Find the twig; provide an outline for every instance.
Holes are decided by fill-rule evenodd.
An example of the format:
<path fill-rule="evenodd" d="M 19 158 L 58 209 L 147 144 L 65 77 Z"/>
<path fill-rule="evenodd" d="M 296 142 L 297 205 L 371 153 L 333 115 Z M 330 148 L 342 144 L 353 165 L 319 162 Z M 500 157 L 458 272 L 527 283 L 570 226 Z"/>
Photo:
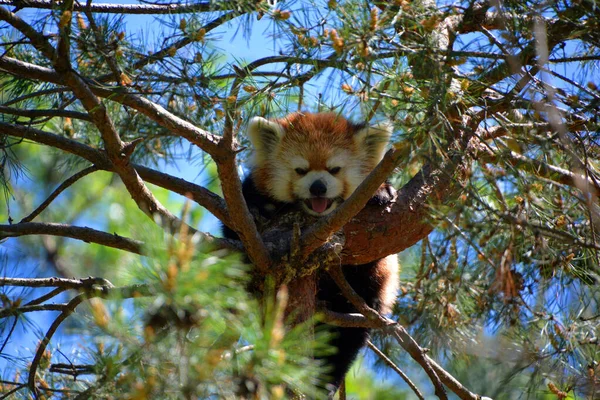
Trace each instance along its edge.
<path fill-rule="evenodd" d="M 48 300 L 65 291 L 67 289 L 65 288 L 59 287 L 49 292 L 48 293 L 28 302 L 25 306 L 30 306 L 43 303 L 44 302 Z"/>
<path fill-rule="evenodd" d="M 58 109 L 22 109 L 4 106 L 0 106 L 0 113 L 8 114 L 13 115 L 31 118 L 44 117 L 65 117 L 87 121 L 91 121 L 90 117 L 85 113 L 75 111 Z"/>
<path fill-rule="evenodd" d="M 404 380 L 417 396 L 419 399 L 423 400 L 425 399 L 423 395 L 420 391 L 416 386 L 404 372 L 390 359 L 378 348 L 369 340 L 367 342 L 367 346 L 374 352 L 393 370 Z"/>
<path fill-rule="evenodd" d="M 345 400 L 347 399 L 346 392 L 346 382 L 344 378 L 341 383 L 338 391 L 339 395 L 339 400 Z"/>
<path fill-rule="evenodd" d="M 49 304 L 27 305 L 15 308 L 4 308 L 0 309 L 0 318 L 4 318 L 8 316 L 17 316 L 21 314 L 30 312 L 47 311 L 61 311 L 65 309 L 66 304 L 61 303 L 57 304 Z"/>
<path fill-rule="evenodd" d="M 81 375 L 95 374 L 96 369 L 94 365 L 79 365 L 60 363 L 54 363 L 50 365 L 49 372 L 61 374 L 65 374 L 70 375 L 76 378 Z"/>
<path fill-rule="evenodd" d="M 113 74 L 114 80 L 120 85 L 122 81 L 121 76 L 122 72 L 120 67 L 117 63 L 114 57 L 109 54 L 111 53 L 105 52 L 107 45 L 105 37 L 101 34 L 93 16 L 93 14 L 90 10 L 92 2 L 91 0 L 87 0 L 86 4 L 87 10 L 84 12 L 87 18 L 90 25 L 90 29 L 94 37 L 98 51 L 104 58 L 107 63 L 109 68 Z"/>
<path fill-rule="evenodd" d="M 35 288 L 44 287 L 53 287 L 65 289 L 65 290 L 70 289 L 89 289 L 95 286 L 113 287 L 113 285 L 107 280 L 103 278 L 96 278 L 92 277 L 80 279 L 56 278 L 58 277 L 44 278 L 10 278 L 2 277 L 0 280 L 0 286 L 37 287 Z"/>
<path fill-rule="evenodd" d="M 442 380 L 444 384 L 462 400 L 493 400 L 488 397 L 483 396 L 473 393 L 464 387 L 459 381 L 446 371 L 438 364 L 432 359 L 428 356 L 425 357 L 431 366 L 438 374 Z"/>
<path fill-rule="evenodd" d="M 69 90 L 65 88 L 49 88 L 51 89 L 46 89 L 33 92 L 22 95 L 18 97 L 12 98 L 1 104 L 6 107 L 32 98 L 51 94 L 62 93 Z"/>
<path fill-rule="evenodd" d="M 13 323 L 5 339 L 0 348 L 0 354 L 2 354 L 5 347 L 8 343 L 16 327 L 18 320 L 18 316 L 15 316 L 13 322 Z"/>
<path fill-rule="evenodd" d="M 318 314 L 322 322 L 332 325 L 342 327 L 353 327 L 376 328 L 380 328 L 381 324 L 378 320 L 370 320 L 360 313 L 341 313 L 332 311 L 325 308 L 318 308 Z"/>
<path fill-rule="evenodd" d="M 38 347 L 30 366 L 28 380 L 28 385 L 31 391 L 38 397 L 38 390 L 36 386 L 36 375 L 39 364 L 47 346 L 55 332 L 63 321 L 74 312 L 77 306 L 87 299 L 87 294 L 79 294 L 72 299 L 64 308 L 60 315 L 55 319 L 38 346 Z"/>
<path fill-rule="evenodd" d="M 45 209 L 49 206 L 52 201 L 61 193 L 80 179 L 85 176 L 100 169 L 95 166 L 90 166 L 75 174 L 70 177 L 61 184 L 58 188 L 54 190 L 50 196 L 31 213 L 20 221 L 20 223 L 29 222 L 31 221 Z"/>

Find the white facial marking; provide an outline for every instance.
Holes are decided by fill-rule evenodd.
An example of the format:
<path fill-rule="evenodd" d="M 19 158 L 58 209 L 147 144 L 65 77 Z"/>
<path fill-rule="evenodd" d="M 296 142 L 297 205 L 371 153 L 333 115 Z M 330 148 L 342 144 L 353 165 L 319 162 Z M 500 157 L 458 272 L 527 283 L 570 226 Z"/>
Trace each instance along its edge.
<path fill-rule="evenodd" d="M 336 154 L 329 158 L 326 164 L 327 168 L 330 169 L 337 167 L 345 168 L 343 167 L 352 159 L 351 154 L 347 151 L 338 151 L 340 152 L 336 152 Z"/>
<path fill-rule="evenodd" d="M 295 156 L 290 159 L 290 162 L 291 168 L 295 170 L 297 168 L 309 170 L 309 162 L 305 159 L 302 157 Z"/>

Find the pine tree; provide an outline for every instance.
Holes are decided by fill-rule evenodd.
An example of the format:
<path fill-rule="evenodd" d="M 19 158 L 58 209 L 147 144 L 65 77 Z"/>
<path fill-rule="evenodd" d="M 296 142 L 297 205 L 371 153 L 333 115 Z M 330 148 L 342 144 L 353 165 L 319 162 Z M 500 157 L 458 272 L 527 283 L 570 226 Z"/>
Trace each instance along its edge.
<path fill-rule="evenodd" d="M 326 324 L 373 328 L 367 358 L 408 383 L 380 384 L 397 398 L 448 398 L 447 390 L 462 399 L 493 398 L 598 398 L 599 268 L 599 120 L 600 10 L 594 1 L 334 1 L 237 1 L 181 3 L 103 4 L 40 0 L 0 0 L 0 146 L 4 197 L 0 235 L 3 247 L 0 318 L 1 398 L 175 398 L 320 398 L 318 382 L 326 372 L 316 356 L 332 351 L 326 346 L 327 330 L 314 329 L 313 317 Z M 260 232 L 241 195 L 240 175 L 250 149 L 244 129 L 252 116 L 276 118 L 295 111 L 333 111 L 359 122 L 389 121 L 394 127 L 393 146 L 355 194 L 334 213 L 309 226 L 275 225 L 274 232 Z M 336 314 L 314 302 L 314 291 L 300 291 L 320 268 L 339 278 L 339 265 L 365 263 L 400 251 L 403 270 L 397 305 L 389 318 L 372 311 L 338 279 L 344 293 L 362 313 Z M 387 179 L 399 190 L 389 206 L 365 205 L 377 187 Z M 348 377 L 350 395 L 365 397 L 364 387 L 377 384 L 365 368 Z M 220 238 L 217 220 L 238 232 L 241 241 Z M 304 312 L 287 318 L 289 304 Z M 258 285 L 262 296 L 252 295 L 247 288 Z"/>

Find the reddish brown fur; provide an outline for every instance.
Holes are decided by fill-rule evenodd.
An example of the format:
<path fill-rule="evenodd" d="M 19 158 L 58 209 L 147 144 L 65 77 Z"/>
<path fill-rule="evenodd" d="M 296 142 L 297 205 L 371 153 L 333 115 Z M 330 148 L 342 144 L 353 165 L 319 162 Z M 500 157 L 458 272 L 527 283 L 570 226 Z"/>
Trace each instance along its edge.
<path fill-rule="evenodd" d="M 326 162 L 335 149 L 346 149 L 352 152 L 356 151 L 354 136 L 356 132 L 356 126 L 352 124 L 343 117 L 333 113 L 306 114 L 300 113 L 294 113 L 276 121 L 285 129 L 286 133 L 281 142 L 281 149 L 293 149 L 294 153 L 305 155 L 311 170 L 326 170 Z"/>
<path fill-rule="evenodd" d="M 327 160 L 341 149 L 346 150 L 356 157 L 360 154 L 355 139 L 358 126 L 350 122 L 343 117 L 334 113 L 320 113 L 316 114 L 296 112 L 275 121 L 285 129 L 285 134 L 278 145 L 276 159 L 272 160 L 265 160 L 254 168 L 253 172 L 254 180 L 258 188 L 265 193 L 270 193 L 269 184 L 273 178 L 273 172 L 279 168 L 277 159 L 285 159 L 292 155 L 302 155 L 309 163 L 309 169 L 315 171 L 327 169 Z M 373 168 L 365 161 L 363 168 L 365 175 Z M 349 195 L 346 181 L 343 196 Z M 289 182 L 289 191 L 293 193 L 293 182 Z"/>

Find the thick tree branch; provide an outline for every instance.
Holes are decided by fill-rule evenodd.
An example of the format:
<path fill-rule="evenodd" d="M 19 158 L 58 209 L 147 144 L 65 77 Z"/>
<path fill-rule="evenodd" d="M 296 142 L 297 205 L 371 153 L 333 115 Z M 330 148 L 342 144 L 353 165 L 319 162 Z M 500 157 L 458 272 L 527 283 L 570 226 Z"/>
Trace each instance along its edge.
<path fill-rule="evenodd" d="M 368 205 L 342 228 L 346 241 L 342 255 L 342 264 L 363 264 L 401 251 L 411 246 L 428 235 L 435 228 L 429 222 L 429 201 L 440 201 L 450 190 L 452 181 L 453 172 L 457 167 L 448 162 L 438 168 L 434 168 L 431 164 L 425 165 L 421 171 L 399 190 L 394 201 L 384 208 L 376 206 Z"/>
<path fill-rule="evenodd" d="M 330 235 L 344 226 L 347 222 L 364 208 L 368 201 L 385 180 L 390 176 L 400 160 L 402 153 L 400 150 L 391 149 L 377 166 L 358 187 L 350 197 L 328 216 L 320 219 L 306 230 L 302 236 L 302 256 L 306 257 L 329 239 Z"/>
<path fill-rule="evenodd" d="M 192 199 L 205 208 L 227 225 L 229 225 L 229 218 L 225 203 L 221 197 L 203 187 L 176 177 L 136 164 L 132 164 L 143 179 L 151 183 Z M 104 152 L 71 139 L 41 130 L 20 125 L 14 125 L 0 122 L 0 132 L 12 136 L 26 139 L 62 150 L 86 159 L 102 170 L 114 172 L 114 168 Z"/>
<path fill-rule="evenodd" d="M 235 159 L 235 154 L 231 148 L 225 157 L 219 157 L 215 159 L 223 193 L 228 206 L 230 225 L 234 231 L 238 234 L 244 246 L 246 252 L 256 267 L 265 274 L 271 265 L 271 258 L 263 240 L 258 231 L 254 220 L 243 197 L 241 184 Z"/>

